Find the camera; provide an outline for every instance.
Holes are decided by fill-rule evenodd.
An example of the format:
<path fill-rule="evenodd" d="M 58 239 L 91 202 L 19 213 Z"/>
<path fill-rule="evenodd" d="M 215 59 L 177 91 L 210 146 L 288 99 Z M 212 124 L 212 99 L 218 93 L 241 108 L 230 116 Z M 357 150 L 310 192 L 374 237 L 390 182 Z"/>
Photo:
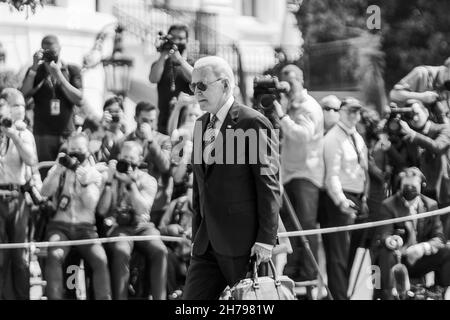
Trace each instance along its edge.
<path fill-rule="evenodd" d="M 39 192 L 36 187 L 31 184 L 30 181 L 27 181 L 25 185 L 21 186 L 21 189 L 22 193 L 28 193 L 30 196 L 34 205 L 43 205 L 45 201 L 44 199 Z"/>
<path fill-rule="evenodd" d="M 57 62 L 58 58 L 57 54 L 52 50 L 48 49 L 43 51 L 43 61 L 49 63 L 53 61 L 53 62 Z"/>
<path fill-rule="evenodd" d="M 0 126 L 7 128 L 11 128 L 13 124 L 12 119 L 8 117 L 0 117 Z"/>
<path fill-rule="evenodd" d="M 71 157 L 67 155 L 63 156 L 64 157 L 59 158 L 59 164 L 70 170 L 74 171 L 78 168 L 80 164 L 78 160 Z"/>
<path fill-rule="evenodd" d="M 186 47 L 183 43 L 179 44 L 176 44 L 173 40 L 173 36 L 169 34 L 164 34 L 161 30 L 158 34 L 158 39 L 160 44 L 157 48 L 158 53 L 159 52 L 164 51 L 168 51 L 172 50 L 176 51 L 177 49 L 182 54 Z"/>
<path fill-rule="evenodd" d="M 133 171 L 136 167 L 137 166 L 128 161 L 124 160 L 118 160 L 117 165 L 116 163 L 116 168 L 117 172 L 124 174 L 128 173 L 130 167 Z"/>
<path fill-rule="evenodd" d="M 119 226 L 129 226 L 134 224 L 135 220 L 135 212 L 133 209 L 129 208 L 118 208 L 115 213 L 115 217 L 116 221 Z"/>
<path fill-rule="evenodd" d="M 389 105 L 390 111 L 389 117 L 386 123 L 384 128 L 385 132 L 390 136 L 388 137 L 394 137 L 399 138 L 403 137 L 401 130 L 400 120 L 408 122 L 414 119 L 415 113 L 412 107 L 408 106 L 402 108 L 398 107 L 394 102 Z"/>
<path fill-rule="evenodd" d="M 120 121 L 120 116 L 118 115 L 112 115 L 112 117 L 111 122 L 115 123 L 119 123 Z"/>
<path fill-rule="evenodd" d="M 286 93 L 290 90 L 286 83 L 280 83 L 277 77 L 269 75 L 264 75 L 262 76 L 256 76 L 253 82 L 254 92 L 253 97 L 255 104 L 261 108 L 265 111 L 271 111 L 274 107 L 273 102 L 280 99 L 280 93 Z"/>

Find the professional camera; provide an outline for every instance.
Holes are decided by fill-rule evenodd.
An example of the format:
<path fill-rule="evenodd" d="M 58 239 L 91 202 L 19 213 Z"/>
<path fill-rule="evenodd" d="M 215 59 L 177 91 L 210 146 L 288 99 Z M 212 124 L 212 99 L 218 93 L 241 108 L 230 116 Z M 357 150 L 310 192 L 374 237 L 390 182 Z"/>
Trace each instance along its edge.
<path fill-rule="evenodd" d="M 48 49 L 43 51 L 43 61 L 49 63 L 53 61 L 53 62 L 57 62 L 58 58 L 57 54 L 52 50 Z"/>
<path fill-rule="evenodd" d="M 128 161 L 124 160 L 119 160 L 116 165 L 116 168 L 117 172 L 124 174 L 128 173 L 129 169 L 133 170 L 137 167 L 135 165 Z"/>
<path fill-rule="evenodd" d="M 7 128 L 11 128 L 13 123 L 11 118 L 5 117 L 0 117 L 0 126 Z"/>
<path fill-rule="evenodd" d="M 384 128 L 387 133 L 390 137 L 395 137 L 399 138 L 403 137 L 401 130 L 400 120 L 408 122 L 414 119 L 415 115 L 413 108 L 409 104 L 402 108 L 398 107 L 394 102 L 389 105 L 390 111 L 389 117 Z"/>
<path fill-rule="evenodd" d="M 267 75 L 261 76 L 256 76 L 253 82 L 254 92 L 253 97 L 256 106 L 260 108 L 264 111 L 272 111 L 274 107 L 273 102 L 277 100 L 278 102 L 280 99 L 280 94 L 289 92 L 289 85 L 285 82 L 279 82 L 278 78 L 273 76 Z"/>
<path fill-rule="evenodd" d="M 118 115 L 112 115 L 112 117 L 111 122 L 115 123 L 119 123 L 120 121 L 120 116 Z"/>
<path fill-rule="evenodd" d="M 164 34 L 161 30 L 158 34 L 158 40 L 160 44 L 161 45 L 157 46 L 157 51 L 159 52 L 164 51 L 168 51 L 172 50 L 174 51 L 178 50 L 181 54 L 186 49 L 185 44 L 175 44 L 173 40 L 173 36 L 169 34 Z"/>
<path fill-rule="evenodd" d="M 78 160 L 74 158 L 69 156 L 70 155 L 66 155 L 60 158 L 59 159 L 59 164 L 70 170 L 74 171 L 78 168 L 80 164 Z"/>

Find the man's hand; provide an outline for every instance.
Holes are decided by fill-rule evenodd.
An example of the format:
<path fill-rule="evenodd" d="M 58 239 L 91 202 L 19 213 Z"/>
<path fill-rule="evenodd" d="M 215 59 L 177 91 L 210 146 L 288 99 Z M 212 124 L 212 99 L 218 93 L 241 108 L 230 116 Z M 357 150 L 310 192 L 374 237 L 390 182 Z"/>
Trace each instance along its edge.
<path fill-rule="evenodd" d="M 183 59 L 183 58 L 180 52 L 178 51 L 180 50 L 173 50 L 173 52 L 172 54 L 172 49 L 170 52 L 169 50 L 169 55 L 172 59 L 174 61 L 181 63 Z"/>
<path fill-rule="evenodd" d="M 108 164 L 108 172 L 107 181 L 110 182 L 114 179 L 116 171 L 117 160 L 110 160 Z"/>
<path fill-rule="evenodd" d="M 96 183 L 100 184 L 101 178 L 99 174 L 91 169 L 89 169 L 82 167 L 78 167 L 76 171 L 77 180 L 79 181 L 82 186 L 86 186 L 91 184 Z"/>
<path fill-rule="evenodd" d="M 404 139 L 407 139 L 411 141 L 414 137 L 416 133 L 414 130 L 409 127 L 408 123 L 402 120 L 400 120 L 399 123 L 401 127 L 401 131 L 404 135 Z"/>
<path fill-rule="evenodd" d="M 346 200 L 341 201 L 339 205 L 339 208 L 342 213 L 350 215 L 353 219 L 355 219 L 357 214 L 356 206 L 354 202 L 349 199 L 344 199 Z"/>
<path fill-rule="evenodd" d="M 112 121 L 112 116 L 110 112 L 109 111 L 105 111 L 103 114 L 101 121 L 102 125 L 102 126 L 106 127 L 110 127 L 109 126 Z"/>
<path fill-rule="evenodd" d="M 256 243 L 255 243 L 252 248 L 251 251 L 251 256 L 257 255 L 256 256 L 256 264 L 259 265 L 260 263 L 264 263 L 269 261 L 272 257 L 272 250 L 268 250 L 268 249 Z"/>
<path fill-rule="evenodd" d="M 38 69 L 39 65 L 43 58 L 43 52 L 45 52 L 41 49 L 40 48 L 33 56 L 33 64 L 31 68 L 32 70 L 36 71 Z"/>
<path fill-rule="evenodd" d="M 0 132 L 4 134 L 7 137 L 11 139 L 14 139 L 18 137 L 17 130 L 13 127 L 8 128 L 1 126 L 0 127 Z"/>
<path fill-rule="evenodd" d="M 169 236 L 178 236 L 183 234 L 184 233 L 184 229 L 178 224 L 171 224 L 167 226 L 167 232 Z"/>
<path fill-rule="evenodd" d="M 46 63 L 47 67 L 48 65 L 48 70 L 50 74 L 54 79 L 59 80 L 62 76 L 61 70 L 59 64 L 54 62 L 54 61 L 49 62 L 51 63 Z"/>
<path fill-rule="evenodd" d="M 144 123 L 140 125 L 140 130 L 143 137 L 145 139 L 149 142 L 152 142 L 154 138 L 153 131 L 153 130 L 150 124 L 146 123 Z"/>
<path fill-rule="evenodd" d="M 284 111 L 282 106 L 278 101 L 274 101 L 274 104 L 273 102 L 275 109 L 275 110 L 279 118 L 280 118 L 284 115 Z"/>
<path fill-rule="evenodd" d="M 433 91 L 427 91 L 422 93 L 421 94 L 421 101 L 426 104 L 430 104 L 435 102 L 439 97 L 439 94 Z"/>
<path fill-rule="evenodd" d="M 424 256 L 424 248 L 423 244 L 419 243 L 411 246 L 407 248 L 406 252 L 407 260 L 410 265 L 412 265 L 418 260 Z"/>

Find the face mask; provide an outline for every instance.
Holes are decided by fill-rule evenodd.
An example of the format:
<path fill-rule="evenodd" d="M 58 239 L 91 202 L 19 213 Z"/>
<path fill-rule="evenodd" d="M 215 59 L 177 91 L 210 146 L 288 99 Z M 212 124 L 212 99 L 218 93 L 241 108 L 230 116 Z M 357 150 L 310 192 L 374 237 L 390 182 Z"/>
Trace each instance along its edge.
<path fill-rule="evenodd" d="M 73 158 L 76 158 L 79 162 L 81 164 L 85 161 L 87 157 L 86 158 L 86 154 L 82 153 L 74 152 L 70 153 L 68 155 Z"/>
<path fill-rule="evenodd" d="M 410 201 L 414 199 L 419 196 L 419 193 L 416 187 L 411 185 L 404 185 L 402 189 L 402 195 L 405 200 Z"/>
<path fill-rule="evenodd" d="M 95 153 L 99 151 L 102 145 L 102 141 L 98 140 L 90 140 L 89 143 L 88 148 L 90 153 Z"/>
<path fill-rule="evenodd" d="M 116 170 L 120 173 L 126 173 L 128 172 L 130 168 L 134 171 L 138 165 L 122 159 L 120 161 L 119 159 L 116 165 Z"/>

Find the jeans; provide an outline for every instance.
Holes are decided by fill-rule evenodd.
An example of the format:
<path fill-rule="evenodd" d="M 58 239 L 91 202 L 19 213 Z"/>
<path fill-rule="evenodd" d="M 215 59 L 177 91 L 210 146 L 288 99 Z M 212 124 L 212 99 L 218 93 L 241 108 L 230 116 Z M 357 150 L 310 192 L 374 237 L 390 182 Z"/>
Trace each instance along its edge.
<path fill-rule="evenodd" d="M 293 179 L 285 185 L 285 191 L 291 202 L 297 217 L 301 225 L 304 230 L 317 229 L 318 217 L 319 194 L 320 189 L 307 179 Z M 290 275 L 295 281 L 302 281 L 313 280 L 317 278 L 317 272 L 306 251 L 299 237 L 291 238 L 293 253 L 288 256 L 288 260 L 286 268 L 286 274 Z M 306 237 L 307 238 L 314 256 L 317 261 L 318 251 L 318 235 Z M 284 213 L 282 217 L 287 231 L 297 231 L 291 217 L 285 216 L 287 213 L 282 210 Z"/>
<path fill-rule="evenodd" d="M 28 249 L 11 249 L 9 250 L 0 250 L 0 299 L 4 299 L 25 300 L 29 299 L 29 292 L 30 288 L 29 283 L 29 272 Z M 0 243 L 15 243 L 28 242 L 28 238 L 29 208 L 27 207 L 22 192 L 16 197 L 8 197 L 6 198 L 0 197 Z"/>
<path fill-rule="evenodd" d="M 93 273 L 93 284 L 95 300 L 110 300 L 111 296 L 110 279 L 106 254 L 102 244 L 95 244 L 83 245 L 76 247 L 82 257 L 91 268 Z M 50 300 L 58 300 L 63 299 L 64 290 L 63 287 L 63 272 L 62 268 L 65 259 L 71 248 L 66 246 L 59 247 L 50 247 L 48 250 L 48 255 L 45 270 L 45 277 L 47 281 L 47 295 Z M 54 221 L 49 223 L 47 233 L 47 238 L 50 242 L 71 240 L 92 239 L 98 238 L 96 230 L 93 225 L 85 224 L 72 224 Z"/>
<path fill-rule="evenodd" d="M 121 241 L 110 244 L 111 256 L 111 268 L 113 295 L 114 299 L 123 300 L 128 299 L 128 287 L 130 275 L 130 270 L 129 266 L 132 253 L 134 246 L 146 257 L 151 286 L 151 293 L 154 300 L 165 300 L 167 296 L 167 269 L 168 251 L 162 240 L 150 240 L 148 241 L 138 241 L 135 243 L 132 241 Z M 111 232 L 111 237 L 124 236 L 133 236 L 160 235 L 159 231 L 154 227 L 153 223 L 143 223 L 136 226 L 118 226 Z"/>

